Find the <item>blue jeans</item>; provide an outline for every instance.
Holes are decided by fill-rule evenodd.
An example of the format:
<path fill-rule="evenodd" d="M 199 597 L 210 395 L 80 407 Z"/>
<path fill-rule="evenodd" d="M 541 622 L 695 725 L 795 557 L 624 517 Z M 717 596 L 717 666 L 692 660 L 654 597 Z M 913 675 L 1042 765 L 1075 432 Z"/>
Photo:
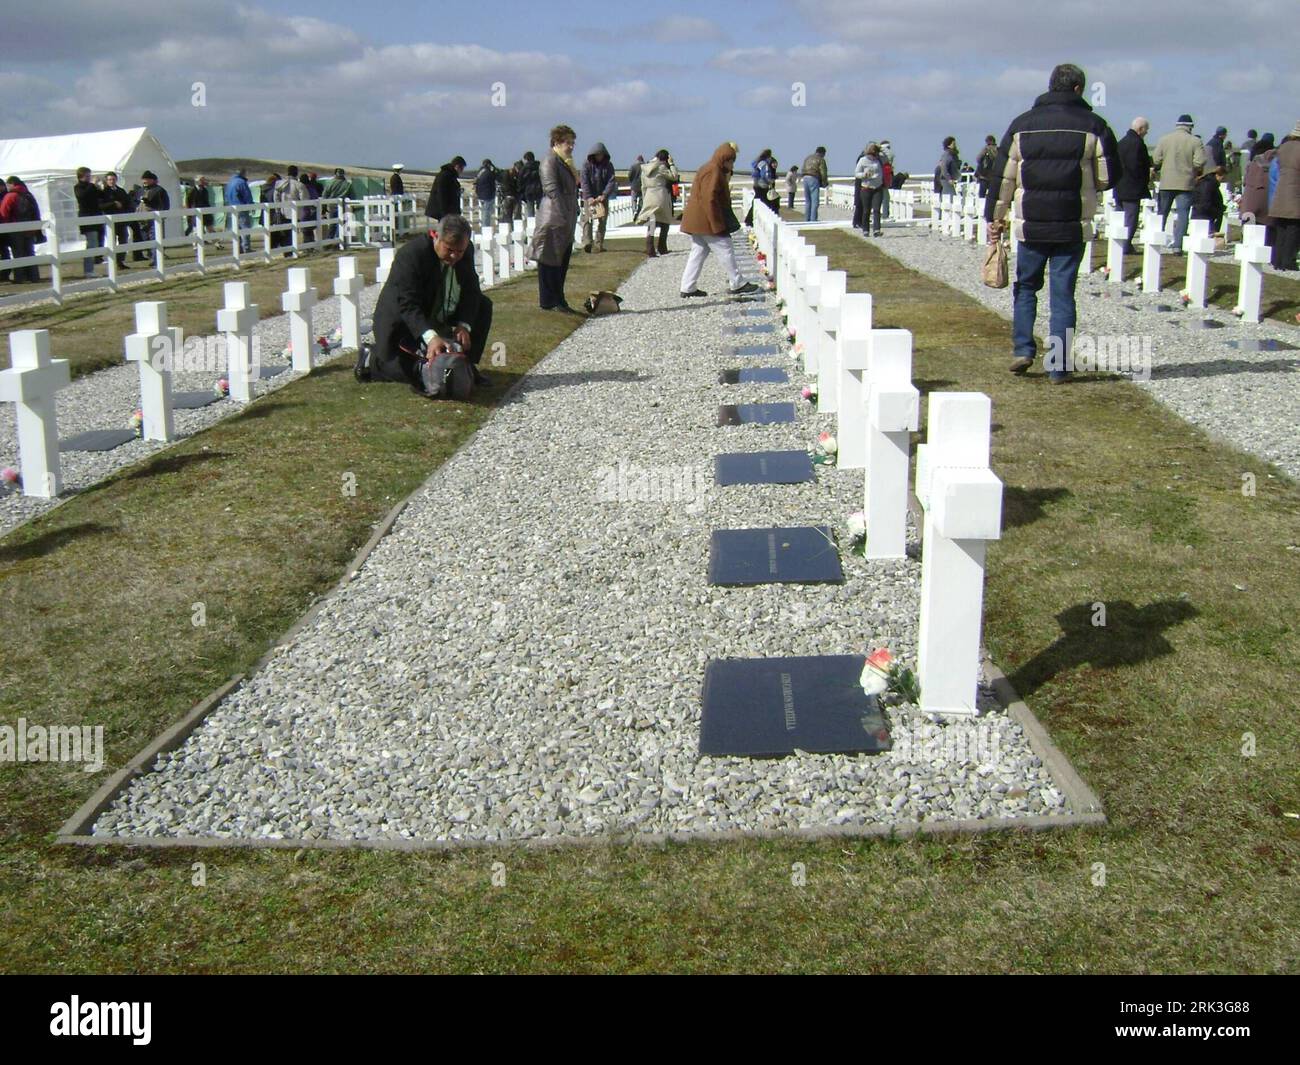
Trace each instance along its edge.
<path fill-rule="evenodd" d="M 1162 228 L 1165 224 L 1172 206 L 1176 211 L 1175 227 L 1173 237 L 1173 247 L 1176 252 L 1180 252 L 1184 249 L 1182 243 L 1187 231 L 1193 196 L 1191 191 L 1161 190 L 1158 195 L 1158 203 Z"/>
<path fill-rule="evenodd" d="M 1013 287 L 1013 337 L 1014 355 L 1033 359 L 1037 352 L 1034 329 L 1037 312 L 1037 296 L 1043 285 L 1045 272 L 1050 262 L 1050 322 L 1049 337 L 1055 338 L 1062 360 L 1067 355 L 1066 346 L 1076 324 L 1075 286 L 1084 250 L 1083 243 L 1032 243 L 1020 242 L 1017 249 L 1015 281 Z M 1048 370 L 1064 371 L 1067 363 L 1049 364 Z"/>
<path fill-rule="evenodd" d="M 818 216 L 820 193 L 820 185 L 818 177 L 813 175 L 803 177 L 803 185 L 805 197 L 805 211 L 806 221 L 818 221 Z"/>
<path fill-rule="evenodd" d="M 495 199 L 485 199 L 480 201 L 482 216 L 481 226 L 492 227 L 494 222 L 493 215 L 494 217 Z M 504 217 L 502 220 L 507 221 Z"/>

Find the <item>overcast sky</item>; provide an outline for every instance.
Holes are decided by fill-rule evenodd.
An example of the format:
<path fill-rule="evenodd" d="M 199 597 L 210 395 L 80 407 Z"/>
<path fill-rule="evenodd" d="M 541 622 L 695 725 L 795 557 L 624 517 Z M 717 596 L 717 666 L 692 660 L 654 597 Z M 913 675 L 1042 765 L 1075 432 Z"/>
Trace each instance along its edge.
<path fill-rule="evenodd" d="M 846 173 L 867 139 L 892 138 L 902 170 L 932 171 L 944 135 L 957 135 L 964 159 L 972 157 L 987 132 L 997 134 L 1043 90 L 1055 62 L 1083 65 L 1101 113 L 1120 134 L 1138 113 L 1151 118 L 1153 141 L 1187 110 L 1204 137 L 1222 123 L 1238 141 L 1248 125 L 1283 136 L 1300 118 L 1300 21 L 1295 0 L 1053 3 L 989 0 L 960 9 L 947 0 L 906 0 L 888 5 L 834 0 L 716 4 L 615 4 L 427 2 L 359 3 L 354 0 L 160 0 L 151 4 L 36 0 L 7 10 L 0 42 L 0 139 L 147 125 L 175 158 L 245 155 L 316 162 L 433 168 L 456 154 L 505 163 L 546 145 L 546 129 L 561 120 L 577 128 L 580 153 L 599 138 L 620 166 L 666 145 L 681 165 L 693 169 L 724 139 L 739 142 L 743 164 L 768 145 L 787 169 L 819 144 L 828 145 L 832 173 Z M 194 106 L 194 82 L 203 82 L 205 106 Z"/>

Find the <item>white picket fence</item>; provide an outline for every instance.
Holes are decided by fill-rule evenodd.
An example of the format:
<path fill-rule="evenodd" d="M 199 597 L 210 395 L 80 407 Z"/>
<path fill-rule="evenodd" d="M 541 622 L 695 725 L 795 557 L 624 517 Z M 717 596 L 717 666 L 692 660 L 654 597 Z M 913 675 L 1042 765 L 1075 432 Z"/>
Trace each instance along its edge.
<path fill-rule="evenodd" d="M 284 255 L 391 243 L 422 221 L 413 196 L 371 197 L 359 200 L 325 199 L 79 217 L 72 233 L 55 219 L 0 225 L 0 235 L 30 236 L 38 254 L 0 261 L 0 270 L 35 268 L 43 272 L 40 286 L 0 296 L 0 307 L 53 298 L 60 305 L 66 295 L 106 288 L 116 292 L 123 280 L 162 279 L 184 273 L 267 262 Z M 149 259 L 133 263 L 125 275 L 119 269 L 116 257 L 145 252 Z M 104 242 L 102 246 L 89 246 L 81 227 L 97 226 Z M 104 266 L 105 276 L 85 276 L 83 263 L 87 260 Z M 148 224 L 151 238 L 134 240 L 133 223 Z M 209 227 L 224 218 L 224 228 L 205 228 L 205 218 Z"/>
<path fill-rule="evenodd" d="M 818 375 L 818 412 L 835 413 L 838 465 L 864 471 L 863 505 L 867 534 L 865 554 L 868 559 L 902 558 L 905 554 L 910 435 L 919 425 L 919 393 L 911 379 L 912 335 L 908 330 L 874 328 L 872 295 L 847 293 L 845 273 L 831 270 L 804 233 L 769 211 L 755 211 L 751 236 L 767 277 L 782 301 L 796 355 L 802 355 L 804 371 Z M 918 665 L 922 711 L 949 716 L 976 715 L 986 542 L 1001 537 L 1002 483 L 990 470 L 991 401 L 981 393 L 931 393 L 926 443 L 918 447 L 914 491 L 923 509 L 921 599 L 918 640 Z"/>

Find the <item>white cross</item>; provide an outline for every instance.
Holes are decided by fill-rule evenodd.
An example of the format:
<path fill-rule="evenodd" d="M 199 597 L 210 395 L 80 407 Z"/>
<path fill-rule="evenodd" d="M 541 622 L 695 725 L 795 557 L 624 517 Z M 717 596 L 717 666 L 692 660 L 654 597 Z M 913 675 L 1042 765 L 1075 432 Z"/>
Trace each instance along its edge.
<path fill-rule="evenodd" d="M 1125 221 L 1125 213 L 1121 210 L 1113 210 L 1108 213 L 1106 223 L 1108 280 L 1112 283 L 1121 283 L 1123 272 L 1124 248 L 1129 236 Z"/>
<path fill-rule="evenodd" d="M 1234 248 L 1234 257 L 1241 263 L 1239 284 L 1238 305 L 1243 311 L 1243 322 L 1259 323 L 1263 281 L 1263 265 L 1270 261 L 1271 251 L 1265 244 L 1266 227 L 1254 223 L 1242 226 L 1243 239 L 1241 244 Z"/>
<path fill-rule="evenodd" d="M 927 443 L 918 447 L 916 490 L 924 510 L 922 574 L 918 660 L 922 712 L 955 715 L 975 715 L 978 678 L 986 542 L 1001 537 L 1002 482 L 988 468 L 991 409 L 989 397 L 979 393 L 934 393 L 930 395 Z"/>
<path fill-rule="evenodd" d="M 52 360 L 49 356 L 49 334 L 47 330 L 25 330 L 10 333 L 11 368 L 0 371 L 0 402 L 15 402 L 19 457 L 25 495 L 47 499 L 57 497 L 62 488 L 55 399 L 57 391 L 71 383 L 68 360 Z"/>
<path fill-rule="evenodd" d="M 840 301 L 836 354 L 832 361 L 838 368 L 838 398 L 836 434 L 838 445 L 836 465 L 843 468 L 864 468 L 866 456 L 865 376 L 868 370 L 872 327 L 873 299 L 868 293 L 845 294 Z M 818 404 L 819 413 L 823 410 L 821 385 L 819 377 Z"/>
<path fill-rule="evenodd" d="M 379 249 L 377 270 L 376 271 L 376 283 L 383 285 L 387 281 L 393 262 L 395 254 L 395 249 L 391 247 L 384 247 Z"/>
<path fill-rule="evenodd" d="M 183 337 L 181 328 L 168 326 L 166 302 L 135 302 L 136 332 L 125 337 L 125 359 L 138 363 L 140 377 L 143 439 L 167 442 L 174 438 L 174 422 L 172 396 L 172 374 L 183 345 Z"/>
<path fill-rule="evenodd" d="M 1160 289 L 1161 249 L 1167 245 L 1166 236 L 1161 226 L 1158 212 L 1150 201 L 1144 201 L 1144 211 L 1142 217 L 1141 239 L 1144 246 L 1142 269 L 1142 292 L 1147 293 L 1158 293 Z"/>
<path fill-rule="evenodd" d="M 828 270 L 828 257 L 813 255 L 802 260 L 797 280 L 801 295 L 799 306 L 799 321 L 796 326 L 798 340 L 803 343 L 803 367 L 805 372 L 815 372 L 820 358 L 818 320 L 818 311 L 821 295 L 821 282 Z"/>
<path fill-rule="evenodd" d="M 497 248 L 498 270 L 501 281 L 506 281 L 512 276 L 512 270 L 510 240 L 511 223 L 507 222 L 498 223 L 497 232 Z"/>
<path fill-rule="evenodd" d="M 867 530 L 866 558 L 904 558 L 910 448 L 910 434 L 919 427 L 919 392 L 911 381 L 913 337 L 910 331 L 901 329 L 873 329 L 870 335 L 866 403 L 866 478 L 863 509 Z"/>
<path fill-rule="evenodd" d="M 314 361 L 313 356 L 315 341 L 312 331 L 313 309 L 317 301 L 316 289 L 310 286 L 310 276 L 307 268 L 292 268 L 287 271 L 289 288 L 281 295 L 282 309 L 289 315 L 292 365 L 296 373 L 311 373 Z"/>
<path fill-rule="evenodd" d="M 246 404 L 251 398 L 251 382 L 257 378 L 258 366 L 253 356 L 253 333 L 259 318 L 259 307 L 251 302 L 251 288 L 247 282 L 228 282 L 224 284 L 225 307 L 217 311 L 216 322 L 218 331 L 226 334 L 227 352 L 227 373 L 231 399 Z"/>
<path fill-rule="evenodd" d="M 819 305 L 817 319 L 813 327 L 813 338 L 816 343 L 814 359 L 818 383 L 818 411 L 825 411 L 821 397 L 829 394 L 834 405 L 838 407 L 838 378 L 839 374 L 838 333 L 842 323 L 842 303 L 846 293 L 847 276 L 845 272 L 827 270 L 819 276 L 818 291 Z"/>
<path fill-rule="evenodd" d="M 512 271 L 517 274 L 523 272 L 525 264 L 525 230 L 522 220 L 513 220 L 511 224 L 512 259 Z"/>
<path fill-rule="evenodd" d="M 482 288 L 491 288 L 495 283 L 495 262 L 493 252 L 493 228 L 485 225 L 476 235 L 475 242 L 479 251 L 476 257 L 479 267 Z"/>
<path fill-rule="evenodd" d="M 365 286 L 364 278 L 360 276 L 356 258 L 351 256 L 339 258 L 339 275 L 333 282 L 333 291 L 339 297 L 342 338 L 342 344 L 344 348 L 356 349 L 360 348 L 360 296 Z"/>
<path fill-rule="evenodd" d="M 1188 257 L 1186 276 L 1186 290 L 1190 297 L 1190 306 L 1200 309 L 1205 309 L 1209 259 L 1215 250 L 1216 242 L 1210 231 L 1211 222 L 1207 219 L 1196 219 L 1190 221 L 1188 234 L 1184 238 L 1183 247 Z"/>

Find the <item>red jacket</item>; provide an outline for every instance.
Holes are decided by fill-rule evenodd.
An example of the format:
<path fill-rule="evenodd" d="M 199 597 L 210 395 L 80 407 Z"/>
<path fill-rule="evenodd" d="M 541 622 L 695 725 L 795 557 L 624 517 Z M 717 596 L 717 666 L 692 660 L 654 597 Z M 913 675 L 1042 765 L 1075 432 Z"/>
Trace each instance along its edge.
<path fill-rule="evenodd" d="M 19 181 L 8 186 L 9 190 L 0 201 L 0 223 L 9 223 L 40 220 L 39 207 L 24 184 Z"/>

